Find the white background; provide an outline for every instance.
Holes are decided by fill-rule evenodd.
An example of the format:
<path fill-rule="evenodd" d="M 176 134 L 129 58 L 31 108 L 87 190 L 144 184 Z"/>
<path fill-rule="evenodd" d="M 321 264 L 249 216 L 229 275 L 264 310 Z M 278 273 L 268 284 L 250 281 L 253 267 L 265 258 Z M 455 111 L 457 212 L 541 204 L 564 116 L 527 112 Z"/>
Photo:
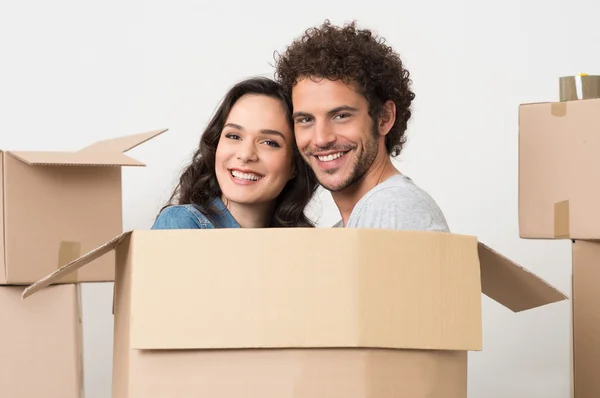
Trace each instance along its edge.
<path fill-rule="evenodd" d="M 289 2 L 269 0 L 208 2 L 194 1 L 36 1 L 4 2 L 0 8 L 0 149 L 76 150 L 97 140 L 167 127 L 170 131 L 128 153 L 149 166 L 124 169 L 124 229 L 149 228 L 159 208 L 167 198 L 179 172 L 198 143 L 200 133 L 228 87 L 241 78 L 258 74 L 272 76 L 273 51 L 280 50 L 308 27 L 329 18 L 336 24 L 352 19 L 379 32 L 399 52 L 411 72 L 417 97 L 407 146 L 396 165 L 432 194 L 444 211 L 453 232 L 477 235 L 480 239 L 531 270 L 570 295 L 570 242 L 520 240 L 517 223 L 518 141 L 518 104 L 558 99 L 558 77 L 583 72 L 596 73 L 600 59 L 597 23 L 600 4 L 594 1 L 539 0 L 469 1 L 338 1 L 328 0 Z M 561 398 L 569 396 L 569 301 L 516 315 L 484 296 L 484 351 L 470 353 L 468 396 L 492 398 Z M 112 364 L 112 284 L 88 284 L 84 289 L 85 377 L 87 398 L 110 397 Z M 322 194 L 314 204 L 320 226 L 330 226 L 339 217 L 328 194 Z"/>

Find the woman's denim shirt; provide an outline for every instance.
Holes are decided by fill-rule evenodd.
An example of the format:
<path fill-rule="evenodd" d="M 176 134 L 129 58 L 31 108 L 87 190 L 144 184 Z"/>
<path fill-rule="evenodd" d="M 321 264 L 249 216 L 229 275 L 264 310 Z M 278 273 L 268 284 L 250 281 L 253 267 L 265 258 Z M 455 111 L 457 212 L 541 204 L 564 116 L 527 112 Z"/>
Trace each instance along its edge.
<path fill-rule="evenodd" d="M 233 217 L 220 198 L 217 198 L 212 201 L 212 205 L 221 211 L 212 216 L 210 220 L 193 205 L 189 204 L 172 206 L 165 208 L 159 215 L 155 221 L 151 229 L 204 229 L 227 228 L 240 228 L 239 224 Z"/>

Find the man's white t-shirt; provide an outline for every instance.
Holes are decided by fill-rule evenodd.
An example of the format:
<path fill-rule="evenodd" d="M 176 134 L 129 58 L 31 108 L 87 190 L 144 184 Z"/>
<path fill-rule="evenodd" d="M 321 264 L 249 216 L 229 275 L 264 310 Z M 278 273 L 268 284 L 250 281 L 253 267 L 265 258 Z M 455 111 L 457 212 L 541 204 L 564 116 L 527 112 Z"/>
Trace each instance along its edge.
<path fill-rule="evenodd" d="M 400 174 L 396 174 L 373 188 L 360 199 L 355 206 L 350 216 L 346 228 L 372 228 L 450 232 L 445 218 L 441 210 L 431 196 L 417 185 L 407 176 Z M 344 227 L 341 219 L 334 227 Z"/>

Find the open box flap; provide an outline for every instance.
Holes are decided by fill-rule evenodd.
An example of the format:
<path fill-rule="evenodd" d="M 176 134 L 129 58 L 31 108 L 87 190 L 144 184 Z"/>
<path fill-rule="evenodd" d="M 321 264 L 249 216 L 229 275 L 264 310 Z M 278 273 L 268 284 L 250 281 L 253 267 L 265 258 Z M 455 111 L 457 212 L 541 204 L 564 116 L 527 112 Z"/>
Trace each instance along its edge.
<path fill-rule="evenodd" d="M 100 152 L 104 152 L 121 153 L 126 152 L 169 130 L 167 129 L 161 129 L 148 132 L 99 141 L 84 148 L 79 151 L 83 153 Z"/>
<path fill-rule="evenodd" d="M 478 248 L 480 260 L 482 293 L 513 311 L 518 312 L 542 306 L 567 299 L 568 297 L 531 272 L 498 253 L 479 241 Z"/>
<path fill-rule="evenodd" d="M 66 275 L 84 266 L 113 250 L 126 238 L 131 234 L 131 230 L 127 232 L 123 233 L 102 245 L 80 257 L 63 266 L 52 273 L 41 279 L 37 282 L 27 287 L 23 292 L 22 297 L 25 298 L 41 290 L 58 281 Z"/>
<path fill-rule="evenodd" d="M 78 151 L 71 152 L 69 151 L 60 152 L 52 151 L 11 151 L 10 154 L 22 161 L 30 165 L 50 166 L 54 165 L 75 166 L 144 166 L 145 164 L 128 156 L 123 153 L 167 131 L 167 129 L 162 129 L 139 134 L 130 135 L 101 141 L 97 142 Z"/>

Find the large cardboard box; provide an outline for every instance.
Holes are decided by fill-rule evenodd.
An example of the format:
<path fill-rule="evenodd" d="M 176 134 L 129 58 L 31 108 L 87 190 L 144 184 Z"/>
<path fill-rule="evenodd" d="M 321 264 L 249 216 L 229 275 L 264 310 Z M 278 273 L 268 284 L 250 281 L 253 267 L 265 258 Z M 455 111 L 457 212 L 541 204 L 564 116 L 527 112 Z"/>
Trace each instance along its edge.
<path fill-rule="evenodd" d="M 583 100 L 522 104 L 519 108 L 519 233 L 522 238 L 553 239 L 600 239 L 600 187 L 597 183 L 600 179 L 600 99 L 587 99 Z"/>
<path fill-rule="evenodd" d="M 93 268 L 103 255 L 116 255 L 114 363 L 113 398 L 194 397 L 229 398 L 234 396 L 292 398 L 336 397 L 355 398 L 422 398 L 426 397 L 465 398 L 467 386 L 467 351 L 482 349 L 481 292 L 513 311 L 522 311 L 563 300 L 567 297 L 533 274 L 492 250 L 471 236 L 433 232 L 356 229 L 219 229 L 215 230 L 137 230 L 124 233 L 30 286 L 24 293 L 24 298 L 83 268 Z"/>
<path fill-rule="evenodd" d="M 80 313 L 79 286 L 72 284 L 64 284 L 50 287 L 29 300 L 22 300 L 23 286 L 0 286 L 0 397 L 11 398 L 55 397 L 66 398 L 83 398 L 82 331 Z"/>
<path fill-rule="evenodd" d="M 9 151 L 0 152 L 0 284 L 21 285 L 30 284 L 82 254 L 91 250 L 122 231 L 122 201 L 121 166 L 141 166 L 145 165 L 123 153 L 166 131 L 159 130 L 97 142 L 76 152 Z M 112 281 L 114 277 L 114 261 L 109 257 L 99 260 L 98 267 L 91 267 L 71 275 L 60 282 L 91 282 Z"/>

